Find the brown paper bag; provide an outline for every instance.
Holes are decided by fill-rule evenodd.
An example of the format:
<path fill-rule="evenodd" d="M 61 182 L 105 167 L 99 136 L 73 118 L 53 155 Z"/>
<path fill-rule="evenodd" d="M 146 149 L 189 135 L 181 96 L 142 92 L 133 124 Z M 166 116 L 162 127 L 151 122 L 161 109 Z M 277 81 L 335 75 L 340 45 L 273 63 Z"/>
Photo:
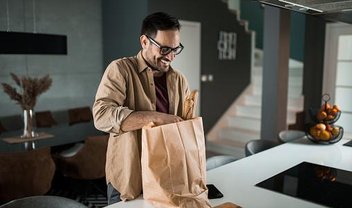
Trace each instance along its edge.
<path fill-rule="evenodd" d="M 206 176 L 206 169 L 205 144 L 202 119 L 199 117 L 193 119 L 175 123 L 149 128 L 142 128 L 142 170 L 143 192 L 143 197 L 151 202 L 157 207 L 203 208 L 211 208 L 207 197 Z"/>

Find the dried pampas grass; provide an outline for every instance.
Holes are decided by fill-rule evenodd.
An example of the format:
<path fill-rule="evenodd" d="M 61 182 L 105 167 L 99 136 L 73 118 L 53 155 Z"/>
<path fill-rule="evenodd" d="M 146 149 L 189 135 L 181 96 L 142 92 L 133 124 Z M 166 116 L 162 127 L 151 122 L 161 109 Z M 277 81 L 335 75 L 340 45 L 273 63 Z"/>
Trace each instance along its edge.
<path fill-rule="evenodd" d="M 12 78 L 15 82 L 17 86 L 21 89 L 22 93 L 18 92 L 16 88 L 6 83 L 1 83 L 2 86 L 5 93 L 9 95 L 9 97 L 17 103 L 25 110 L 33 109 L 36 103 L 37 97 L 49 89 L 52 83 L 52 79 L 47 75 L 41 78 L 32 78 L 28 76 L 24 76 L 20 77 L 12 73 L 10 73 L 10 74 Z"/>

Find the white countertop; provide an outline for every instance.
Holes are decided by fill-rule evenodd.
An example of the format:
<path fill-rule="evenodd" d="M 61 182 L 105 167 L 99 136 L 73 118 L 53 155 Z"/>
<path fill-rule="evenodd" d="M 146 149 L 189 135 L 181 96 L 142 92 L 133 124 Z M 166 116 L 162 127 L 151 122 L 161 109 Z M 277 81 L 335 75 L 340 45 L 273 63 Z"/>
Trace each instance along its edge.
<path fill-rule="evenodd" d="M 344 139 L 335 144 L 325 145 L 315 144 L 306 139 L 300 139 L 300 140 L 284 144 L 242 159 L 218 168 L 207 171 L 207 184 L 214 184 L 223 194 L 224 198 L 209 200 L 213 206 L 226 202 L 232 202 L 246 208 L 297 208 L 301 207 L 308 208 L 312 208 L 325 207 L 320 205 L 282 194 L 254 186 L 256 184 L 298 164 L 304 161 L 336 168 L 349 171 L 352 171 L 352 147 L 342 146 L 350 140 Z M 108 208 L 155 208 L 140 196 L 138 199 L 126 202 L 121 202 L 108 206 Z"/>

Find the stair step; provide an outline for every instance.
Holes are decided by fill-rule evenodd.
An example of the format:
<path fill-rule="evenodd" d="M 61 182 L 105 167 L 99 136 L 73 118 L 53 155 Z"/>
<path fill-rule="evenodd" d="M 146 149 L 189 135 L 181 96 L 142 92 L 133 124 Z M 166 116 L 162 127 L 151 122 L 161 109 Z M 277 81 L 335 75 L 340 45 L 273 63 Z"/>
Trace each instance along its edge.
<path fill-rule="evenodd" d="M 239 116 L 248 117 L 256 119 L 260 119 L 261 115 L 261 106 L 259 105 L 237 105 L 235 109 L 236 109 L 235 114 L 234 112 L 233 116 L 237 115 Z"/>
<path fill-rule="evenodd" d="M 228 121 L 229 127 L 234 127 L 249 130 L 260 131 L 261 125 L 261 120 L 259 119 L 247 117 L 241 116 L 228 116 Z"/>
<path fill-rule="evenodd" d="M 297 98 L 301 96 L 302 94 L 302 87 L 293 86 L 288 89 L 288 97 Z M 257 95 L 261 95 L 262 93 L 262 88 L 260 88 L 254 87 L 253 90 L 253 94 Z"/>
<path fill-rule="evenodd" d="M 304 100 L 303 96 L 298 97 L 288 98 L 288 109 L 290 110 L 301 111 L 303 110 Z M 246 95 L 245 97 L 245 101 L 244 101 L 246 105 L 252 105 L 261 106 L 262 102 L 262 98 L 261 95 Z"/>
<path fill-rule="evenodd" d="M 289 76 L 298 77 L 303 77 L 303 63 L 302 66 L 294 66 L 296 65 L 289 66 Z M 252 73 L 253 71 L 253 75 L 262 75 L 263 70 L 263 66 L 259 64 L 256 62 L 257 63 L 253 68 Z"/>
<path fill-rule="evenodd" d="M 221 129 L 223 130 L 219 133 L 219 138 L 222 140 L 228 140 L 236 142 L 236 146 L 244 148 L 246 143 L 251 140 L 260 138 L 260 133 L 259 131 L 247 130 L 239 128 L 231 127 L 233 128 L 228 127 L 228 128 Z"/>
<path fill-rule="evenodd" d="M 224 139 L 218 139 L 216 140 L 207 140 L 206 147 L 207 151 L 210 151 L 215 152 L 219 154 L 226 155 L 232 155 L 240 159 L 245 157 L 245 152 L 243 147 L 239 147 L 237 143 L 233 141 Z"/>
<path fill-rule="evenodd" d="M 261 120 L 261 106 L 257 105 L 237 105 L 236 107 L 236 111 L 231 115 L 231 113 L 229 116 L 239 116 L 244 117 Z M 292 110 L 288 109 L 287 114 L 287 123 L 291 124 L 294 123 L 295 123 L 296 115 L 297 110 Z"/>
<path fill-rule="evenodd" d="M 302 89 L 303 85 L 303 81 L 302 77 L 294 77 L 290 76 L 288 82 L 289 82 L 288 87 L 301 87 Z M 259 75 L 256 75 L 252 76 L 252 83 L 254 83 L 255 87 L 262 88 L 262 77 Z"/>

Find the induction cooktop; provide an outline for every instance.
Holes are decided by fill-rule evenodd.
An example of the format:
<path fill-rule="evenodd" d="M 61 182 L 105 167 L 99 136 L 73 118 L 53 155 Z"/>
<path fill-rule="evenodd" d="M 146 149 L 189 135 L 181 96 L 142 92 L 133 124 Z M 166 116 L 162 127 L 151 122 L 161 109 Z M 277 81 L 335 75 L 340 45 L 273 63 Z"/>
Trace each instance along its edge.
<path fill-rule="evenodd" d="M 259 187 L 291 196 L 304 200 L 330 207 L 343 208 L 352 208 L 352 172 L 306 162 L 303 162 L 289 169 L 271 177 L 255 185 Z"/>

